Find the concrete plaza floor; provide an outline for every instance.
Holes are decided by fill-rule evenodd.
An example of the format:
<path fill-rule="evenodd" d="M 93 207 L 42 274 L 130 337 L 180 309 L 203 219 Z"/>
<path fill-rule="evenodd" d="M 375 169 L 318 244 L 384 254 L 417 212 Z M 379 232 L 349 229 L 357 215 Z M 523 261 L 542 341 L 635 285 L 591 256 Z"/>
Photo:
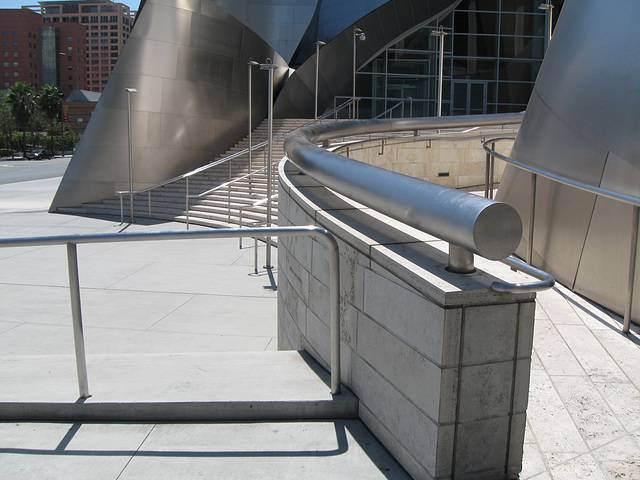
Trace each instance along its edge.
<path fill-rule="evenodd" d="M 100 479 L 155 478 L 407 478 L 404 473 L 359 421 L 348 421 L 150 424 L 146 423 L 0 423 L 0 478 L 85 478 Z M 140 244 L 110 244 L 78 246 L 86 341 L 89 355 L 148 359 L 168 355 L 201 355 L 209 352 L 276 351 L 276 294 L 273 281 L 266 273 L 253 274 L 253 248 L 239 249 L 236 240 Z M 640 328 L 633 326 L 631 335 L 622 335 L 620 319 L 559 286 L 538 296 L 527 427 L 521 479 L 640 479 Z M 0 379 L 4 390 L 30 396 L 38 383 L 4 376 L 15 358 L 40 360 L 73 355 L 64 247 L 0 249 L 0 362 L 4 365 Z M 96 219 L 46 213 L 60 178 L 42 180 L 0 185 L 0 238 L 125 231 L 184 230 L 184 224 L 142 222 L 127 226 L 111 219 Z M 61 385 L 65 395 L 77 396 L 73 370 L 68 385 Z M 46 378 L 56 370 L 52 362 L 39 374 L 53 390 L 57 389 Z M 158 362 L 156 375 L 172 376 L 171 370 Z"/>

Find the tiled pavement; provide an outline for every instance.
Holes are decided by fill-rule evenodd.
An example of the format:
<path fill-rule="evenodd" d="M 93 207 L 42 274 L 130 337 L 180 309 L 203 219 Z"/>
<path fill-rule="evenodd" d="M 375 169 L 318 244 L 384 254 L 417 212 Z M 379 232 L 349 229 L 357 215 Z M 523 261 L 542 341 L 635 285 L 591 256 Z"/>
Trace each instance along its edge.
<path fill-rule="evenodd" d="M 602 310 L 559 285 L 552 290 L 538 294 L 527 430 L 521 479 L 551 480 L 600 479 L 640 479 L 640 328 L 633 326 L 630 335 L 620 333 L 621 319 Z M 306 470 L 305 478 L 369 478 L 382 472 L 386 478 L 402 478 L 398 468 L 363 470 L 348 461 L 329 466 L 321 461 L 322 455 L 312 458 L 300 453 L 309 450 L 335 452 L 337 431 L 344 445 L 363 443 L 361 425 L 330 422 L 303 424 L 266 424 L 266 429 L 277 430 L 300 447 L 274 459 L 265 453 L 253 454 L 243 451 L 256 431 L 238 423 L 223 431 L 210 425 L 36 424 L 27 425 L 0 424 L 0 477 L 7 478 L 118 478 L 191 478 L 204 472 L 217 472 L 214 478 L 247 478 L 235 466 L 239 457 L 257 473 L 254 478 L 294 478 Z M 213 290 L 238 286 L 216 282 L 197 292 L 190 291 L 187 277 L 165 292 L 153 285 L 161 265 L 172 268 L 170 254 L 160 248 L 140 249 L 127 246 L 126 257 L 129 263 L 146 262 L 153 265 L 138 269 L 122 264 L 111 265 L 125 280 L 117 287 L 88 276 L 87 308 L 94 308 L 94 317 L 112 318 L 114 323 L 102 330 L 119 351 L 135 347 L 150 353 L 174 346 L 176 334 L 195 351 L 204 348 L 204 335 L 224 349 L 273 350 L 276 324 L 194 322 L 188 331 L 175 332 L 174 318 L 181 312 L 197 318 L 197 313 L 216 307 Z M 58 179 L 0 186 L 0 237 L 113 231 L 120 227 L 117 222 L 47 214 L 46 209 Z M 30 285 L 19 276 L 26 272 L 11 272 L 12 259 L 0 254 L 0 339 L 4 354 L 22 347 L 6 332 L 15 331 L 20 309 L 43 317 L 37 328 L 47 329 L 52 343 L 57 338 L 55 318 L 44 316 L 55 312 L 35 299 L 32 303 L 12 303 L 10 292 L 38 291 L 38 297 L 58 298 L 50 293 L 63 288 L 60 280 L 47 269 L 46 253 L 34 251 L 23 254 L 32 258 L 27 269 L 41 278 Z M 237 244 L 228 243 L 210 254 L 209 261 L 231 272 L 235 266 L 247 269 L 253 261 L 251 252 L 237 251 Z M 250 296 L 236 302 L 249 308 L 251 302 L 258 302 L 263 310 L 275 309 L 275 294 L 267 289 L 268 280 L 263 275 Z M 110 297 L 117 289 L 119 305 L 132 309 L 133 317 L 144 311 L 156 319 L 152 324 L 133 325 L 117 314 Z M 191 248 L 182 253 L 194 259 L 206 252 Z M 309 435 L 299 436 L 300 431 L 313 432 L 316 442 L 307 446 Z M 91 251 L 99 268 L 101 249 Z M 225 452 L 211 452 L 222 439 Z M 143 299 L 143 305 L 130 301 L 129 296 Z M 365 456 L 375 457 L 379 452 L 367 451 Z M 321 431 L 329 431 L 329 437 L 322 437 Z M 252 448 L 265 449 L 259 442 Z M 157 227 L 138 225 L 138 229 Z"/>

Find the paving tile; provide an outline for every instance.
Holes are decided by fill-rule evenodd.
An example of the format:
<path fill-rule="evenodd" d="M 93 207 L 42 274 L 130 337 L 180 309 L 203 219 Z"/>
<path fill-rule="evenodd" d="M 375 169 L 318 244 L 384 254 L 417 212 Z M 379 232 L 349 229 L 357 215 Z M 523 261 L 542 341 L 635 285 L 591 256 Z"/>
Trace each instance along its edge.
<path fill-rule="evenodd" d="M 578 479 L 583 480 L 608 480 L 606 475 L 598 464 L 590 454 L 586 454 L 578 457 L 556 466 L 551 469 L 553 480 L 574 480 Z"/>
<path fill-rule="evenodd" d="M 594 334 L 610 355 L 633 384 L 640 390 L 640 368 L 637 366 L 640 365 L 640 338 L 636 335 L 631 335 L 629 338 L 618 330 L 609 330 L 594 331 Z"/>
<path fill-rule="evenodd" d="M 573 324 L 582 325 L 583 323 L 581 319 L 574 310 L 558 292 L 563 287 L 557 286 L 552 289 L 540 292 L 537 295 L 538 304 L 542 307 L 549 318 L 556 324 Z"/>
<path fill-rule="evenodd" d="M 594 449 L 593 456 L 599 462 L 604 470 L 613 478 L 635 479 L 640 478 L 640 448 L 631 436 L 632 435 L 628 435 L 595 450 Z"/>
<path fill-rule="evenodd" d="M 626 376 L 588 328 L 584 326 L 574 325 L 556 325 L 556 327 L 571 350 L 591 380 L 595 382 L 624 382 L 628 381 Z"/>
<path fill-rule="evenodd" d="M 342 478 L 357 479 L 409 479 L 407 475 L 359 422 L 349 421 L 324 422 L 229 424 L 195 424 L 178 426 L 157 425 L 119 478 L 124 479 L 208 478 L 243 479 L 247 478 L 264 479 L 270 478 L 293 479 L 305 478 L 316 479 Z"/>
<path fill-rule="evenodd" d="M 536 478 L 537 475 L 546 472 L 547 469 L 542 456 L 536 443 L 525 443 L 524 446 L 523 461 L 522 470 L 520 476 L 521 479 Z"/>
<path fill-rule="evenodd" d="M 3 478 L 20 479 L 81 479 L 112 480 L 118 477 L 151 429 L 152 425 L 102 425 L 80 424 L 0 424 L 0 430 L 4 432 L 0 437 L 0 460 Z"/>
<path fill-rule="evenodd" d="M 235 302 L 235 297 L 216 295 L 197 295 L 178 307 L 152 326 L 150 330 L 157 331 L 245 336 L 252 337 L 275 337 L 277 333 L 277 305 L 272 298 L 263 298 L 247 297 Z"/>
<path fill-rule="evenodd" d="M 566 409 L 546 372 L 534 369 L 531 373 L 531 380 L 529 405 L 527 413 L 531 430 L 537 441 L 541 452 L 547 462 L 551 463 L 565 460 L 587 452 L 588 448 L 582 438 L 580 433 Z"/>
<path fill-rule="evenodd" d="M 536 322 L 534 333 L 534 349 L 544 367 L 550 375 L 585 375 L 584 371 L 563 339 L 552 322 L 540 320 Z"/>
<path fill-rule="evenodd" d="M 596 448 L 617 439 L 626 434 L 624 429 L 602 397 L 588 378 L 582 377 L 573 377 L 559 376 L 552 377 L 552 381 L 560 395 L 564 404 L 574 421 L 587 445 L 591 448 Z"/>
<path fill-rule="evenodd" d="M 608 404 L 612 411 L 623 426 L 629 432 L 640 429 L 640 390 L 634 385 L 630 383 L 597 383 L 595 386 Z"/>

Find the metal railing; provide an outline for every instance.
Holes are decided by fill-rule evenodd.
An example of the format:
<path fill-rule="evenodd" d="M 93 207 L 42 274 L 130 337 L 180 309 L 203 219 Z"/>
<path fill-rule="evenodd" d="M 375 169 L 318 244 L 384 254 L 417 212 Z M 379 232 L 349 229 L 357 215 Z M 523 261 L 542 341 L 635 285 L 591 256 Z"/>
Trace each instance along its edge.
<path fill-rule="evenodd" d="M 537 177 L 539 176 L 593 194 L 632 205 L 633 209 L 632 218 L 632 231 L 629 267 L 627 299 L 624 314 L 623 332 L 628 334 L 630 329 L 637 258 L 640 217 L 640 198 L 616 192 L 591 185 L 550 172 L 518 161 L 495 151 L 495 144 L 501 141 L 513 141 L 514 137 L 499 137 L 484 142 L 483 147 L 486 153 L 485 197 L 493 196 L 494 156 L 506 162 L 532 174 L 531 182 L 530 215 L 527 251 L 527 262 L 531 265 L 533 258 L 534 230 L 535 221 Z"/>
<path fill-rule="evenodd" d="M 197 168 L 191 171 L 171 178 L 151 186 L 136 190 L 124 190 L 116 191 L 116 195 L 120 196 L 120 204 L 121 222 L 124 222 L 124 205 L 123 196 L 130 196 L 131 219 L 134 218 L 133 196 L 145 193 L 147 193 L 148 211 L 148 215 L 151 216 L 151 192 L 157 189 L 185 179 L 187 192 L 189 188 L 189 178 L 210 169 L 224 164 L 229 162 L 229 181 L 231 181 L 231 161 L 240 157 L 243 157 L 253 151 L 263 149 L 268 146 L 268 140 L 265 140 L 218 160 Z M 322 120 L 328 119 L 332 117 L 337 120 L 337 114 L 342 110 L 351 106 L 353 99 L 350 99 L 335 107 L 331 110 L 308 122 L 294 129 L 301 128 L 315 124 Z M 273 137 L 273 140 L 278 140 L 287 136 L 290 132 L 286 132 Z M 249 170 L 252 171 L 252 165 L 249 165 Z M 249 173 L 252 174 L 257 172 L 255 170 Z"/>
<path fill-rule="evenodd" d="M 296 226 L 247 229 L 229 229 L 153 232 L 97 234 L 54 236 L 0 239 L 0 248 L 13 247 L 66 245 L 67 253 L 73 329 L 77 375 L 80 397 L 85 398 L 90 397 L 81 307 L 77 248 L 78 244 L 132 242 L 189 239 L 228 238 L 249 237 L 256 235 L 285 237 L 310 236 L 322 241 L 329 250 L 330 284 L 330 330 L 331 358 L 330 363 L 331 385 L 331 394 L 340 394 L 340 297 L 339 254 L 337 241 L 327 230 L 313 226 Z"/>
<path fill-rule="evenodd" d="M 413 115 L 413 98 L 409 96 L 410 97 L 406 97 L 391 107 L 388 108 L 384 111 L 374 117 L 374 119 L 387 118 L 387 114 L 391 113 L 398 108 L 401 107 L 401 117 L 404 118 L 405 110 L 405 103 L 408 101 L 410 105 L 409 108 L 409 117 L 411 118 Z M 391 114 L 390 117 L 394 117 Z"/>
<path fill-rule="evenodd" d="M 492 260 L 503 260 L 514 268 L 518 266 L 516 259 L 509 258 L 519 244 L 522 233 L 522 222 L 514 208 L 504 203 L 437 185 L 343 157 L 318 147 L 316 143 L 328 144 L 331 139 L 342 136 L 403 131 L 512 124 L 521 123 L 522 114 L 495 115 L 354 121 L 337 124 L 318 125 L 299 129 L 285 140 L 285 150 L 290 160 L 304 173 L 320 183 L 343 195 L 404 223 L 449 242 L 449 269 L 460 274 L 474 271 L 474 253 Z M 519 266 L 540 280 L 527 285 L 495 283 L 491 289 L 502 292 L 531 292 L 549 288 L 555 283 L 552 276 L 531 266 Z"/>

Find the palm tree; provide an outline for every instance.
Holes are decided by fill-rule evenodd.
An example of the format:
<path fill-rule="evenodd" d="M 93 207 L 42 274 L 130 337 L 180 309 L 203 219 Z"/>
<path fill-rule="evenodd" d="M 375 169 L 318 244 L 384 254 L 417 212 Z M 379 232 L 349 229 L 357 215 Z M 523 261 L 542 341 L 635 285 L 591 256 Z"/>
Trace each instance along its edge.
<path fill-rule="evenodd" d="M 62 104 L 61 93 L 57 87 L 52 85 L 44 85 L 41 89 L 38 96 L 38 103 L 43 112 L 46 114 L 50 122 L 50 137 L 51 147 L 50 149 L 53 155 L 54 150 L 53 121 L 61 110 Z"/>
<path fill-rule="evenodd" d="M 11 106 L 12 112 L 18 123 L 22 128 L 23 136 L 22 148 L 24 157 L 26 154 L 26 128 L 31 118 L 37 109 L 36 96 L 31 85 L 22 82 L 18 82 L 12 87 L 10 87 L 7 96 L 7 100 Z"/>

